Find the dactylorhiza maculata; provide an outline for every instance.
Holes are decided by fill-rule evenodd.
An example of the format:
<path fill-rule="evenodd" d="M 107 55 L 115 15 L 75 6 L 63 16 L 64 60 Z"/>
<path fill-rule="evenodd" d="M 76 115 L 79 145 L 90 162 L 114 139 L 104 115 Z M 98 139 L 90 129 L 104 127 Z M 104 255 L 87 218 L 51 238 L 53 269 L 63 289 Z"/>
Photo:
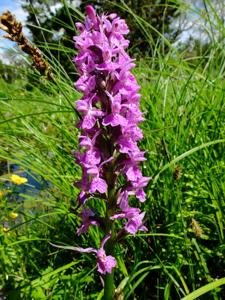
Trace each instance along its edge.
<path fill-rule="evenodd" d="M 84 249 L 79 247 L 74 250 L 82 252 L 88 252 L 96 254 L 98 271 L 103 274 L 111 273 L 116 264 L 116 259 L 111 255 L 107 255 L 104 245 L 110 238 L 114 243 L 127 234 L 135 235 L 139 230 L 144 231 L 148 230 L 143 224 L 144 213 L 139 208 L 129 207 L 128 196 L 136 197 L 141 202 L 145 202 L 145 193 L 143 189 L 148 183 L 149 177 L 143 177 L 139 165 L 144 159 L 144 152 L 140 150 L 137 143 L 142 139 L 142 131 L 137 125 L 144 120 L 139 108 L 140 88 L 131 70 L 135 65 L 130 57 L 126 52 L 129 42 L 124 36 L 128 34 L 129 30 L 124 20 L 120 19 L 116 14 L 111 14 L 98 16 L 92 6 L 86 6 L 85 24 L 77 23 L 76 26 L 80 34 L 74 38 L 78 54 L 74 59 L 80 77 L 75 84 L 76 89 L 84 94 L 81 100 L 76 101 L 76 108 L 82 117 L 78 125 L 81 131 L 79 139 L 79 151 L 75 151 L 76 162 L 82 167 L 82 179 L 77 185 L 81 190 L 78 200 L 82 208 L 82 225 L 78 230 L 78 234 L 86 233 L 91 225 L 97 225 L 102 229 L 105 235 L 99 249 L 90 248 Z M 88 208 L 88 202 L 91 197 L 104 199 L 106 206 L 106 216 L 101 216 L 92 208 Z M 122 223 L 124 227 L 116 230 L 114 224 L 119 219 L 125 219 Z M 117 223 L 116 228 L 120 227 Z"/>

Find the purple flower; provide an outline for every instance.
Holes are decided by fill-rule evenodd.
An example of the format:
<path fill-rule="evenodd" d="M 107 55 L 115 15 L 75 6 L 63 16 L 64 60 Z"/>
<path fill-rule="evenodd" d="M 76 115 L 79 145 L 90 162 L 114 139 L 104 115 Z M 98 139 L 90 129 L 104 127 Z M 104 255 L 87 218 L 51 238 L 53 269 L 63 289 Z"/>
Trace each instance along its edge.
<path fill-rule="evenodd" d="M 82 225 L 77 231 L 77 234 L 80 235 L 82 233 L 86 233 L 88 230 L 90 225 L 98 225 L 98 222 L 92 218 L 96 215 L 95 214 L 91 209 L 83 208 L 81 215 L 83 224 Z"/>
<path fill-rule="evenodd" d="M 127 121 L 125 117 L 120 114 L 122 106 L 121 105 L 121 95 L 119 94 L 115 95 L 114 97 L 108 93 L 107 94 L 111 102 L 111 114 L 110 114 L 103 119 L 102 124 L 102 125 L 106 126 L 110 125 L 113 127 L 120 125 L 122 127 L 127 125 Z"/>
<path fill-rule="evenodd" d="M 94 90 L 94 89 L 96 85 L 95 78 L 95 76 L 90 76 L 90 77 L 86 75 L 84 75 L 76 82 L 75 86 L 77 89 L 77 90 L 86 94 L 87 94 Z M 78 108 L 79 110 L 79 107 Z"/>
<path fill-rule="evenodd" d="M 136 181 L 138 180 L 136 179 L 142 178 L 142 174 L 138 166 L 136 165 L 132 166 L 130 166 L 126 172 L 126 176 L 128 180 L 133 182 Z"/>
<path fill-rule="evenodd" d="M 125 230 L 129 233 L 135 235 L 138 230 L 143 231 L 147 231 L 147 229 L 142 223 L 145 213 L 143 212 L 144 213 L 135 214 L 131 217 L 128 220 L 128 221 L 125 226 Z"/>
<path fill-rule="evenodd" d="M 113 256 L 109 255 L 106 255 L 104 248 L 105 243 L 110 239 L 111 235 L 111 233 L 110 233 L 104 237 L 101 243 L 101 245 L 99 249 L 91 248 L 86 248 L 67 246 L 62 246 L 50 243 L 52 246 L 63 249 L 70 250 L 83 253 L 93 253 L 96 255 L 97 259 L 97 268 L 100 273 L 103 274 L 111 273 L 113 268 L 116 266 L 116 260 Z"/>
<path fill-rule="evenodd" d="M 90 188 L 90 192 L 93 193 L 97 191 L 102 194 L 106 193 L 107 189 L 107 185 L 106 181 L 98 176 L 97 176 L 92 180 Z"/>
<path fill-rule="evenodd" d="M 96 253 L 97 255 L 97 265 L 98 271 L 102 274 L 111 273 L 113 268 L 116 266 L 116 261 L 114 257 L 110 255 L 106 255 L 104 248 L 103 248 L 108 239 L 111 237 L 111 234 L 108 234 L 102 241 L 100 249 L 98 249 Z"/>
<path fill-rule="evenodd" d="M 118 195 L 117 203 L 119 207 L 120 207 L 122 211 L 126 211 L 128 209 L 129 205 L 128 200 L 128 196 L 129 196 L 127 191 L 126 190 L 122 192 L 121 192 L 119 196 Z"/>
<path fill-rule="evenodd" d="M 83 129 L 90 129 L 95 125 L 97 117 L 99 117 L 104 116 L 104 112 L 101 111 L 93 107 L 92 104 L 93 97 L 90 99 L 86 99 L 88 100 L 82 99 L 84 100 L 78 100 L 76 103 L 77 110 L 82 113 L 84 115 L 81 127 Z"/>
<path fill-rule="evenodd" d="M 146 196 L 143 188 L 147 185 L 150 178 L 142 175 L 140 163 L 145 160 L 144 152 L 139 150 L 138 143 L 143 137 L 142 132 L 138 125 L 144 119 L 139 108 L 140 95 L 138 92 L 140 88 L 131 70 L 135 65 L 132 58 L 125 52 L 130 42 L 124 36 L 130 32 L 126 23 L 115 14 L 98 16 L 92 6 L 86 6 L 85 24 L 77 23 L 76 26 L 80 34 L 74 38 L 75 46 L 78 50 L 78 54 L 74 59 L 80 77 L 75 84 L 76 89 L 84 94 L 76 103 L 76 107 L 82 117 L 77 127 L 82 131 L 79 140 L 79 151 L 75 152 L 76 162 L 82 167 L 82 180 L 77 184 L 82 190 L 78 197 L 78 201 L 82 206 L 82 225 L 78 230 L 78 234 L 87 232 L 90 225 L 100 225 L 95 217 L 95 213 L 87 207 L 89 198 L 98 196 L 104 200 L 107 212 L 102 218 L 104 225 L 100 226 L 105 232 L 106 236 L 103 240 L 99 250 L 91 248 L 79 250 L 85 252 L 91 252 L 96 254 L 98 271 L 103 274 L 110 273 L 116 264 L 115 258 L 105 253 L 104 244 L 109 238 L 107 224 L 122 219 L 127 219 L 125 224 L 121 223 L 124 231 L 130 234 L 135 234 L 140 230 L 148 230 L 143 224 L 144 213 L 138 208 L 129 206 L 129 195 L 135 197 L 141 202 L 145 201 Z"/>
<path fill-rule="evenodd" d="M 141 213 L 140 210 L 141 209 L 129 207 L 131 208 L 126 208 L 126 210 L 111 217 L 111 220 L 120 219 L 120 218 L 124 218 L 128 219 L 128 221 L 125 225 L 125 230 L 129 233 L 135 235 L 139 230 L 142 231 L 147 231 L 147 229 L 143 224 L 143 220 L 145 213 Z"/>

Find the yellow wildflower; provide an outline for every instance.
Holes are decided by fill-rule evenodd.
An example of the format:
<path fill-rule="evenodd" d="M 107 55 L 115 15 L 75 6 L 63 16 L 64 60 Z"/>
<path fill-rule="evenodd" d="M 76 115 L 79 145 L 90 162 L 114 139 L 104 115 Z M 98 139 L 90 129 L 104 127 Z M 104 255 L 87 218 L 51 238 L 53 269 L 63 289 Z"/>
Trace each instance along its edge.
<path fill-rule="evenodd" d="M 18 214 L 14 212 L 12 212 L 8 215 L 13 219 L 16 219 L 18 216 Z"/>
<path fill-rule="evenodd" d="M 2 191 L 0 191 L 0 198 L 4 196 L 4 192 Z"/>
<path fill-rule="evenodd" d="M 3 227 L 3 232 L 5 232 L 5 233 L 9 231 L 9 228 L 5 227 Z"/>
<path fill-rule="evenodd" d="M 27 178 L 18 176 L 19 175 L 13 174 L 10 178 L 12 182 L 18 185 L 20 185 L 26 183 L 28 181 Z"/>

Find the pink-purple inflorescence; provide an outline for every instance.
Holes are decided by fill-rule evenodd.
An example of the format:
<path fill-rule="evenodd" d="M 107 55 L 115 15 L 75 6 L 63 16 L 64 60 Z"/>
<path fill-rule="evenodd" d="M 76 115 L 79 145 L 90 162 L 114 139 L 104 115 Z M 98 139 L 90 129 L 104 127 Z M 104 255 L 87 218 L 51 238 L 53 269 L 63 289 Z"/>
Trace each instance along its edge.
<path fill-rule="evenodd" d="M 80 34 L 74 38 L 78 54 L 74 59 L 80 77 L 75 84 L 76 89 L 84 94 L 81 100 L 76 101 L 76 108 L 82 117 L 78 125 L 81 130 L 81 134 L 79 138 L 79 145 L 80 151 L 75 152 L 76 161 L 82 168 L 82 180 L 77 184 L 81 190 L 78 199 L 82 207 L 82 225 L 78 230 L 78 234 L 86 233 L 90 225 L 97 225 L 103 229 L 105 236 L 99 250 L 91 248 L 86 249 L 79 248 L 81 252 L 96 252 L 98 271 L 103 274 L 110 273 L 117 263 L 113 256 L 105 254 L 104 245 L 111 236 L 111 229 L 116 219 L 125 219 L 124 228 L 118 232 L 117 237 L 127 234 L 135 234 L 139 230 L 148 230 L 143 224 L 144 213 L 139 208 L 129 207 L 128 197 L 133 194 L 140 202 L 145 202 L 145 193 L 143 189 L 148 183 L 149 177 L 143 177 L 139 165 L 144 159 L 144 152 L 140 150 L 137 143 L 142 137 L 142 132 L 137 123 L 144 121 L 139 108 L 140 88 L 134 76 L 130 71 L 135 65 L 129 55 L 125 51 L 130 42 L 123 37 L 129 32 L 126 22 L 113 14 L 98 16 L 92 6 L 87 6 L 85 24 L 77 23 L 76 26 Z M 94 209 L 87 207 L 87 202 L 90 197 L 101 198 L 106 202 L 106 216 L 100 217 Z M 114 232 L 114 239 L 117 239 Z"/>

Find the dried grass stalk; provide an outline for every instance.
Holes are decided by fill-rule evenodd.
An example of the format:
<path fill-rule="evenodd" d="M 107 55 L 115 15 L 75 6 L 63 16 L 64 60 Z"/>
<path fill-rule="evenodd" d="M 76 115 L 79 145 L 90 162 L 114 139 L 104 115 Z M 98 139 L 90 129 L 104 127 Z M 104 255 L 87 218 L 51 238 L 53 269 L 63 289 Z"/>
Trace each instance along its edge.
<path fill-rule="evenodd" d="M 51 68 L 47 62 L 43 57 L 43 55 L 41 51 L 29 41 L 29 40 L 24 34 L 22 30 L 23 27 L 21 22 L 17 21 L 15 16 L 9 11 L 4 12 L 0 17 L 0 29 L 8 33 L 4 37 L 9 39 L 17 43 L 21 50 L 26 53 L 30 56 L 33 62 L 33 66 L 39 71 L 41 75 L 45 75 L 49 79 L 53 79 L 53 76 Z"/>

